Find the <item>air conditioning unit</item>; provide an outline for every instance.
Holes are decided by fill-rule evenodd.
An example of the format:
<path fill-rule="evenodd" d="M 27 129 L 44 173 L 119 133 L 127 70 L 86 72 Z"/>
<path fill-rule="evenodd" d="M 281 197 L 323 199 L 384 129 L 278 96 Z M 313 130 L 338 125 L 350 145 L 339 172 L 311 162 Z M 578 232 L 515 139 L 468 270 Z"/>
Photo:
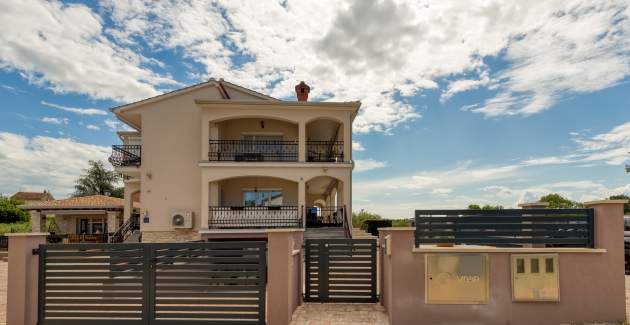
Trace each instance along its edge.
<path fill-rule="evenodd" d="M 192 228 L 193 224 L 193 212 L 191 211 L 174 211 L 171 215 L 171 227 L 175 229 Z"/>

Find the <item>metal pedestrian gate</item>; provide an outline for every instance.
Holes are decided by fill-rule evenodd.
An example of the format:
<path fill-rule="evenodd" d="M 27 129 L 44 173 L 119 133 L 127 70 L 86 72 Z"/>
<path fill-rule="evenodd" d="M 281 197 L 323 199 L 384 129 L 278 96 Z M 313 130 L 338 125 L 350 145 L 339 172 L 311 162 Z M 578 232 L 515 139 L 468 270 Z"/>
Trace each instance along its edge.
<path fill-rule="evenodd" d="M 174 243 L 156 244 L 57 244 L 41 245 L 39 249 L 39 305 L 38 316 L 40 325 L 107 324 L 128 325 L 169 324 L 265 324 L 266 242 L 238 242 Z"/>
<path fill-rule="evenodd" d="M 376 240 L 370 239 L 306 239 L 305 244 L 305 300 L 312 302 L 351 302 L 362 303 L 378 301 L 377 292 L 377 268 L 376 263 L 377 257 Z"/>

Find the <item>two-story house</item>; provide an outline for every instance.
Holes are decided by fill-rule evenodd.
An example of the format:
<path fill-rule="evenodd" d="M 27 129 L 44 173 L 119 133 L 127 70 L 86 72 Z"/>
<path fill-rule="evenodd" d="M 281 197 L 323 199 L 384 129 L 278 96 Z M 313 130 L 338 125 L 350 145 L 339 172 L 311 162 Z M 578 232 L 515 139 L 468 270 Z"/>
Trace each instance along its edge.
<path fill-rule="evenodd" d="M 352 124 L 361 102 L 308 102 L 309 87 L 303 82 L 296 86 L 297 101 L 282 101 L 222 80 L 210 81 L 112 109 L 116 117 L 136 131 L 118 132 L 123 144 L 114 146 L 110 161 L 125 178 L 125 225 L 131 220 L 134 199 L 141 202 L 139 221 L 143 242 L 183 241 L 206 239 L 265 237 L 265 228 L 300 228 L 325 230 L 335 236 L 350 236 L 352 199 L 351 194 L 352 168 Z"/>

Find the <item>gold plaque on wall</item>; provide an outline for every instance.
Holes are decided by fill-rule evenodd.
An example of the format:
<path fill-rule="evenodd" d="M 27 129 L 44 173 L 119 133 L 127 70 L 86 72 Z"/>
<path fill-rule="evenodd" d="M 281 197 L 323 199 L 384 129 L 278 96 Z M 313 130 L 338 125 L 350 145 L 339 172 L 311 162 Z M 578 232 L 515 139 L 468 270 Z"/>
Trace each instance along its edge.
<path fill-rule="evenodd" d="M 557 254 L 525 254 L 521 255 L 511 255 L 512 291 L 513 301 L 538 301 L 542 302 L 546 301 L 555 302 L 559 301 L 559 266 Z"/>
<path fill-rule="evenodd" d="M 442 253 L 438 254 L 426 254 L 425 261 L 425 302 L 428 304 L 487 304 L 489 295 L 489 262 L 487 254 L 457 254 Z"/>

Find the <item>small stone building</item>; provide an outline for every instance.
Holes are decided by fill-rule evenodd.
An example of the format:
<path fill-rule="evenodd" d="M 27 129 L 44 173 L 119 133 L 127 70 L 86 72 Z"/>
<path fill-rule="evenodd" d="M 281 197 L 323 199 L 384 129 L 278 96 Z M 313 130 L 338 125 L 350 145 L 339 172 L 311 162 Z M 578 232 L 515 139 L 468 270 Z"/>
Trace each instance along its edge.
<path fill-rule="evenodd" d="M 45 231 L 46 218 L 54 216 L 57 227 L 56 231 L 60 234 L 84 234 L 88 235 L 113 233 L 120 227 L 123 222 L 124 199 L 100 195 L 91 195 L 93 196 L 75 197 L 66 199 L 35 202 L 21 205 L 20 208 L 29 212 L 31 216 L 32 230 L 34 232 Z"/>

